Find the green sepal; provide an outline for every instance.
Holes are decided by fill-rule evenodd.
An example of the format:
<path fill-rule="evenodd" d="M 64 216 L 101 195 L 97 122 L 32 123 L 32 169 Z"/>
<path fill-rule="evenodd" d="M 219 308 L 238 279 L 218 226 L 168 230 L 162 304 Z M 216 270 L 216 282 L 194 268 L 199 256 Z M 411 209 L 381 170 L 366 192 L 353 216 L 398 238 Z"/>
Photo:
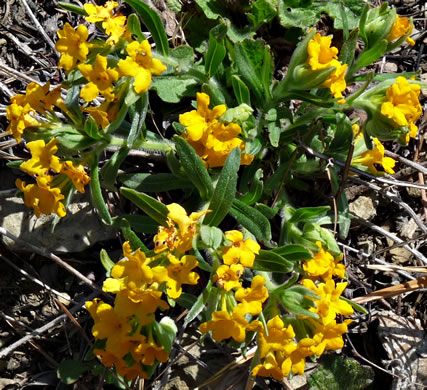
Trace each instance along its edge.
<path fill-rule="evenodd" d="M 240 166 L 241 150 L 237 147 L 230 152 L 224 165 L 216 185 L 210 202 L 208 208 L 211 212 L 205 216 L 203 223 L 212 226 L 218 226 L 228 213 L 235 198 L 238 175 L 237 174 Z"/>
<path fill-rule="evenodd" d="M 127 138 L 127 144 L 128 148 L 132 148 L 135 141 L 141 139 L 141 135 L 143 129 L 148 108 L 148 91 L 141 96 L 141 98 L 135 104 L 135 110 L 130 129 L 129 134 Z M 146 138 L 144 135 L 142 138 Z"/>
<path fill-rule="evenodd" d="M 169 354 L 172 349 L 173 343 L 175 339 L 177 331 L 177 328 L 174 321 L 168 316 L 164 316 L 160 321 L 161 322 L 154 321 L 153 326 L 153 332 L 156 340 Z"/>
<path fill-rule="evenodd" d="M 184 139 L 175 135 L 174 139 L 178 155 L 182 166 L 188 178 L 198 190 L 201 198 L 205 200 L 210 199 L 213 192 L 213 184 L 206 168 L 202 161 L 195 151 L 193 147 L 187 143 Z"/>
<path fill-rule="evenodd" d="M 143 193 L 125 187 L 121 187 L 120 192 L 124 197 L 128 199 L 155 221 L 161 225 L 166 226 L 166 222 L 168 214 L 168 210 L 166 206 L 162 203 L 151 197 Z"/>
<path fill-rule="evenodd" d="M 103 138 L 103 134 L 100 133 L 99 128 L 92 116 L 90 116 L 85 120 L 84 127 L 84 132 L 91 138 L 97 140 L 99 140 Z"/>
<path fill-rule="evenodd" d="M 113 268 L 115 264 L 111 259 L 109 256 L 107 251 L 103 248 L 100 252 L 100 257 L 101 263 L 106 271 L 106 277 L 110 277 L 112 268 Z"/>

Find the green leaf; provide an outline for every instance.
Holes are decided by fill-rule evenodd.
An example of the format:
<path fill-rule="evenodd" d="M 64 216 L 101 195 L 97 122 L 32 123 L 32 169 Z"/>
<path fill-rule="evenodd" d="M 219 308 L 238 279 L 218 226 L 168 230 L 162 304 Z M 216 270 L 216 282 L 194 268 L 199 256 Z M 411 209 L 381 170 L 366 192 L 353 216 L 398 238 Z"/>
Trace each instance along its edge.
<path fill-rule="evenodd" d="M 168 173 L 159 173 L 155 174 L 143 173 L 135 173 L 131 174 L 123 174 L 119 175 L 119 179 L 125 186 L 141 192 L 164 192 L 177 189 L 188 189 L 193 187 L 193 184 L 185 178 L 175 176 L 174 174 Z"/>
<path fill-rule="evenodd" d="M 227 26 L 222 23 L 212 29 L 209 34 L 209 42 L 208 51 L 205 58 L 205 71 L 209 78 L 210 77 L 214 76 L 219 66 L 222 62 L 225 57 L 226 53 L 226 49 L 223 43 L 227 30 Z"/>
<path fill-rule="evenodd" d="M 99 140 L 103 138 L 102 134 L 99 132 L 99 128 L 92 116 L 89 116 L 86 120 L 84 124 L 84 130 L 87 135 L 91 138 L 96 139 L 94 140 Z"/>
<path fill-rule="evenodd" d="M 312 258 L 312 256 L 311 252 L 307 250 L 303 247 L 299 245 L 293 244 L 289 244 L 287 245 L 278 247 L 273 249 L 273 252 L 278 254 L 290 261 L 294 261 L 307 260 Z"/>
<path fill-rule="evenodd" d="M 66 10 L 82 16 L 87 16 L 87 14 L 84 8 L 78 6 L 68 2 L 58 1 L 58 5 L 65 9 Z"/>
<path fill-rule="evenodd" d="M 210 198 L 213 191 L 213 185 L 207 170 L 199 156 L 196 153 L 193 147 L 188 144 L 184 139 L 176 135 L 174 138 L 177 152 L 184 170 L 189 179 L 199 191 L 201 198 L 206 200 Z"/>
<path fill-rule="evenodd" d="M 208 207 L 212 212 L 206 215 L 204 219 L 204 224 L 214 226 L 218 226 L 228 213 L 235 198 L 237 181 L 238 175 L 237 175 L 240 165 L 241 151 L 237 146 L 229 154 L 220 175 Z"/>
<path fill-rule="evenodd" d="M 287 273 L 292 271 L 294 267 L 294 263 L 287 260 L 278 254 L 270 250 L 260 250 L 260 254 L 256 255 L 254 263 L 252 269 L 259 271 L 272 272 L 283 273 Z"/>
<path fill-rule="evenodd" d="M 193 307 L 197 300 L 197 298 L 191 294 L 190 294 L 183 292 L 182 292 L 179 298 L 176 299 L 176 302 L 183 307 L 189 310 Z"/>
<path fill-rule="evenodd" d="M 249 13 L 248 14 L 248 18 L 252 25 L 255 31 L 263 24 L 270 22 L 277 14 L 276 6 L 277 4 L 277 0 L 256 0 L 252 5 Z"/>
<path fill-rule="evenodd" d="M 385 38 L 375 43 L 373 47 L 367 50 L 362 52 L 362 53 L 359 57 L 354 65 L 350 68 L 349 74 L 352 74 L 365 67 L 371 64 L 384 55 L 387 49 L 388 42 Z"/>
<path fill-rule="evenodd" d="M 176 72 L 180 72 L 187 71 L 190 66 L 194 64 L 194 51 L 192 47 L 183 45 L 172 49 L 171 53 L 171 57 L 172 57 L 177 60 L 179 64 L 177 68 L 176 67 Z"/>
<path fill-rule="evenodd" d="M 144 125 L 147 112 L 148 108 L 148 91 L 141 96 L 141 98 L 135 103 L 134 110 L 134 114 L 132 120 L 131 127 L 129 133 L 127 137 L 127 147 L 131 149 L 135 141 L 141 139 L 141 133 Z"/>
<path fill-rule="evenodd" d="M 80 377 L 82 375 L 90 369 L 86 364 L 81 361 L 77 360 L 63 360 L 59 365 L 57 372 L 58 377 L 63 383 L 68 384 L 72 384 L 76 382 Z"/>
<path fill-rule="evenodd" d="M 103 266 L 106 271 L 107 275 L 107 277 L 109 277 L 111 273 L 111 269 L 113 268 L 115 264 L 111 259 L 108 254 L 108 253 L 105 249 L 101 249 L 100 254 L 100 259 Z"/>
<path fill-rule="evenodd" d="M 317 207 L 309 207 L 301 208 L 296 210 L 291 218 L 288 222 L 292 223 L 305 222 L 316 222 L 319 218 L 323 216 L 330 210 L 330 206 L 319 206 Z"/>
<path fill-rule="evenodd" d="M 151 9 L 148 5 L 141 1 L 137 0 L 125 0 L 141 17 L 144 23 L 152 35 L 153 39 L 156 44 L 156 48 L 162 55 L 167 56 L 169 55 L 169 49 L 168 40 L 165 29 L 162 22 L 160 17 L 157 12 Z"/>
<path fill-rule="evenodd" d="M 167 5 L 170 10 L 175 13 L 179 13 L 180 12 L 182 8 L 182 4 L 180 0 L 167 0 Z"/>
<path fill-rule="evenodd" d="M 344 64 L 348 64 L 348 65 L 350 69 L 354 60 L 355 54 L 355 52 L 357 47 L 357 43 L 359 35 L 359 31 L 358 29 L 354 29 L 354 30 L 350 32 L 349 37 L 348 39 L 344 41 L 340 51 L 339 58 L 340 62 Z M 348 73 L 346 76 L 349 77 Z"/>
<path fill-rule="evenodd" d="M 221 6 L 218 1 L 214 0 L 196 0 L 197 5 L 200 7 L 208 19 L 216 19 L 221 16 L 225 13 L 223 8 Z"/>
<path fill-rule="evenodd" d="M 350 390 L 359 390 L 372 389 L 375 376 L 374 370 L 368 366 L 363 366 L 355 360 L 342 356 L 333 354 L 329 355 L 323 355 L 318 362 L 320 366 L 309 378 L 310 390 L 321 390 L 325 389 L 332 390 L 339 390 L 343 389 Z"/>
<path fill-rule="evenodd" d="M 102 195 L 99 177 L 98 159 L 98 155 L 94 154 L 93 157 L 90 169 L 91 175 L 91 179 L 89 183 L 91 196 L 92 204 L 96 209 L 105 224 L 111 225 L 112 219 L 107 207 L 106 203 Z"/>
<path fill-rule="evenodd" d="M 181 101 L 182 97 L 189 96 L 194 96 L 197 90 L 198 82 L 193 76 L 189 75 L 163 75 L 165 76 L 160 75 L 153 78 L 151 85 L 152 88 L 156 90 L 158 95 L 164 102 L 171 103 L 177 103 Z"/>
<path fill-rule="evenodd" d="M 141 42 L 147 39 L 145 35 L 143 33 L 141 29 L 141 27 L 139 19 L 136 14 L 133 14 L 133 13 L 128 16 L 126 25 L 130 32 L 137 37 L 139 42 Z"/>
<path fill-rule="evenodd" d="M 305 297 L 308 295 L 305 291 L 306 289 L 300 286 L 293 286 L 283 291 L 279 292 L 278 296 L 281 304 L 285 309 L 291 313 L 298 315 L 304 316 L 308 316 L 314 318 L 320 318 L 317 314 L 310 311 L 308 309 L 315 306 L 314 301 Z M 295 287 L 301 287 L 305 290 L 303 291 L 295 290 Z"/>
<path fill-rule="evenodd" d="M 257 239 L 263 241 L 265 245 L 270 245 L 269 242 L 272 238 L 271 231 L 271 227 L 269 222 L 267 218 L 259 211 L 253 207 L 246 204 L 236 199 L 235 199 L 230 210 L 230 215 L 239 223 L 253 234 L 254 234 Z"/>
<path fill-rule="evenodd" d="M 250 187 L 246 192 L 245 195 L 240 198 L 240 201 L 245 203 L 249 205 L 256 203 L 260 198 L 262 195 L 264 186 L 263 185 L 263 181 L 261 180 L 263 176 L 263 171 L 260 167 L 255 173 L 253 180 Z"/>
<path fill-rule="evenodd" d="M 340 299 L 350 304 L 354 309 L 363 314 L 369 314 L 369 311 L 362 306 L 351 300 L 341 296 Z"/>
<path fill-rule="evenodd" d="M 231 78 L 234 94 L 238 103 L 241 104 L 246 104 L 251 105 L 250 98 L 250 92 L 248 88 L 245 84 L 238 76 L 234 75 Z"/>
<path fill-rule="evenodd" d="M 148 252 L 148 249 L 131 228 L 129 223 L 126 218 L 122 218 L 121 221 L 121 228 L 123 236 L 126 241 L 129 241 L 131 248 L 134 251 L 140 249 L 144 252 Z"/>
<path fill-rule="evenodd" d="M 155 221 L 161 225 L 165 225 L 166 223 L 168 212 L 166 205 L 147 195 L 125 187 L 121 187 L 120 192 L 124 197 L 128 199 Z"/>
<path fill-rule="evenodd" d="M 203 243 L 209 248 L 211 248 L 215 250 L 218 249 L 221 244 L 222 244 L 223 236 L 222 230 L 217 227 L 204 225 L 200 227 L 200 237 Z"/>
<path fill-rule="evenodd" d="M 257 99 L 260 103 L 265 101 L 264 90 L 264 86 L 261 78 L 263 66 L 265 45 L 262 41 L 258 40 L 258 41 L 246 39 L 246 40 L 235 45 L 235 63 L 242 79 L 245 83 L 252 91 Z"/>
<path fill-rule="evenodd" d="M 205 307 L 205 305 L 209 298 L 212 288 L 212 282 L 210 279 L 209 281 L 202 293 L 199 296 L 193 306 L 188 313 L 184 320 L 185 323 L 187 324 L 194 320 L 201 312 Z"/>
<path fill-rule="evenodd" d="M 125 160 L 129 153 L 129 149 L 126 147 L 124 147 L 119 150 L 115 152 L 108 162 L 102 167 L 101 172 L 101 179 L 104 186 L 112 191 L 116 191 L 114 184 L 116 180 L 118 171 L 121 164 Z"/>
<path fill-rule="evenodd" d="M 139 215 L 123 215 L 120 217 L 114 217 L 113 220 L 112 226 L 120 228 L 122 225 L 122 219 L 126 219 L 129 223 L 132 229 L 140 233 L 150 233 L 152 234 L 158 232 L 158 223 L 151 218 L 147 216 Z"/>
<path fill-rule="evenodd" d="M 174 321 L 170 317 L 166 316 L 161 319 L 161 322 L 154 321 L 153 325 L 153 329 L 155 337 L 159 344 L 164 347 L 164 348 L 169 354 L 170 352 L 177 333 L 177 328 Z"/>

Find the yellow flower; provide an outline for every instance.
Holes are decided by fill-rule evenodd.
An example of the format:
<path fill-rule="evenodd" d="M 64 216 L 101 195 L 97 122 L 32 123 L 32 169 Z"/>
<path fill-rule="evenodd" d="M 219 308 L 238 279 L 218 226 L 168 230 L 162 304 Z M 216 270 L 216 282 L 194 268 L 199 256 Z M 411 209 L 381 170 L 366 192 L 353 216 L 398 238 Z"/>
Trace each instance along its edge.
<path fill-rule="evenodd" d="M 57 34 L 59 38 L 55 46 L 57 51 L 61 53 L 61 57 L 58 66 L 64 68 L 67 73 L 74 68 L 78 62 L 83 62 L 86 60 L 89 50 L 90 44 L 87 43 L 88 33 L 87 27 L 83 25 L 79 25 L 76 31 L 68 22 L 64 26 L 63 30 L 58 30 Z"/>
<path fill-rule="evenodd" d="M 65 216 L 66 214 L 65 208 L 61 201 L 64 197 L 59 188 L 51 188 L 49 184 L 50 179 L 38 176 L 37 179 L 37 184 L 26 184 L 25 182 L 19 179 L 16 180 L 16 185 L 20 191 L 24 192 L 24 202 L 27 207 L 32 207 L 37 218 L 39 218 L 41 214 L 49 214 L 54 212 L 61 218 Z"/>
<path fill-rule="evenodd" d="M 84 4 L 84 8 L 86 12 L 89 16 L 84 17 L 90 23 L 102 22 L 102 26 L 105 30 L 106 34 L 110 36 L 107 41 L 107 43 L 116 44 L 121 38 L 129 40 L 130 34 L 126 27 L 126 17 L 118 14 L 114 15 L 112 10 L 117 7 L 118 3 L 114 1 L 107 1 L 104 6 L 96 6 L 92 4 Z"/>
<path fill-rule="evenodd" d="M 312 70 L 320 70 L 335 67 L 336 68 L 323 85 L 329 89 L 335 98 L 343 98 L 342 93 L 346 88 L 345 75 L 347 68 L 347 64 L 342 65 L 337 59 L 338 49 L 335 47 L 331 46 L 332 36 L 327 37 L 321 36 L 321 33 L 316 33 L 312 40 L 309 42 L 307 50 L 308 54 L 308 63 Z"/>
<path fill-rule="evenodd" d="M 323 249 L 320 241 L 316 242 L 316 244 L 319 248 L 319 250 L 313 257 L 313 259 L 307 261 L 303 264 L 303 268 L 305 272 L 309 273 L 313 277 L 319 277 L 326 281 L 332 279 L 333 276 L 337 276 L 341 278 L 345 278 L 345 268 L 344 264 L 337 264 L 341 261 L 342 257 L 336 259 L 328 252 Z"/>
<path fill-rule="evenodd" d="M 333 36 L 323 36 L 319 33 L 316 33 L 312 40 L 310 40 L 309 44 L 307 49 L 309 58 L 308 62 L 312 70 L 316 70 L 325 69 L 334 66 L 337 59 L 338 50 L 335 46 L 331 46 Z"/>
<path fill-rule="evenodd" d="M 66 175 L 70 179 L 77 190 L 81 193 L 85 193 L 84 187 L 90 182 L 90 178 L 85 171 L 84 166 L 80 165 L 74 166 L 72 161 L 65 161 L 62 165 L 61 173 Z"/>
<path fill-rule="evenodd" d="M 169 278 L 167 281 L 167 293 L 169 297 L 175 299 L 179 298 L 182 292 L 182 284 L 188 284 L 193 285 L 197 284 L 199 277 L 198 273 L 193 272 L 189 272 L 193 269 L 198 266 L 198 262 L 195 256 L 189 255 L 184 256 L 180 259 L 178 259 L 174 256 L 168 252 L 168 257 L 170 264 L 167 268 Z"/>
<path fill-rule="evenodd" d="M 386 100 L 381 107 L 381 114 L 391 119 L 400 127 L 405 126 L 409 128 L 409 137 L 415 138 L 419 128 L 413 123 L 422 115 L 422 109 L 418 98 L 421 88 L 419 84 L 409 83 L 407 79 L 399 75 L 396 79 L 394 84 L 387 89 L 386 96 Z"/>
<path fill-rule="evenodd" d="M 154 364 L 156 360 L 161 362 L 165 362 L 169 359 L 169 355 L 162 345 L 161 347 L 155 343 L 151 336 L 148 341 L 149 342 L 139 344 L 135 351 L 136 354 L 140 354 L 142 355 L 141 359 L 141 363 L 146 366 L 150 366 Z"/>
<path fill-rule="evenodd" d="M 314 355 L 313 347 L 316 346 L 316 341 L 311 338 L 302 338 L 298 343 L 295 350 L 290 354 L 290 359 L 292 363 L 291 367 L 293 374 L 300 374 L 300 375 L 304 374 L 305 362 L 305 358 Z"/>
<path fill-rule="evenodd" d="M 269 320 L 267 324 L 267 332 L 263 328 L 259 333 L 259 343 L 260 357 L 263 361 L 262 364 L 257 365 L 253 370 L 252 375 L 264 376 L 265 377 L 273 376 L 276 380 L 280 380 L 289 375 L 292 363 L 290 357 L 298 345 L 293 341 L 295 334 L 291 325 L 285 328 L 283 322 L 278 315 Z"/>
<path fill-rule="evenodd" d="M 94 100 L 100 93 L 109 101 L 114 100 L 114 86 L 112 85 L 113 81 L 117 81 L 118 77 L 118 72 L 114 69 L 107 67 L 107 58 L 97 54 L 94 65 L 88 64 L 81 64 L 77 67 L 83 75 L 89 82 L 81 89 L 81 97 L 87 102 Z"/>
<path fill-rule="evenodd" d="M 151 83 L 152 73 L 159 75 L 168 68 L 161 63 L 160 60 L 152 58 L 150 43 L 145 39 L 142 43 L 135 41 L 127 45 L 126 50 L 128 54 L 125 60 L 121 59 L 118 64 L 118 69 L 121 76 L 130 76 L 135 78 L 133 85 L 137 94 L 145 93 L 148 89 Z"/>
<path fill-rule="evenodd" d="M 171 251 L 175 249 L 180 253 L 184 253 L 192 248 L 192 241 L 197 231 L 198 221 L 202 215 L 211 212 L 208 210 L 197 212 L 193 212 L 188 217 L 186 210 L 178 204 L 174 203 L 168 205 L 168 219 L 167 221 L 168 227 L 160 226 L 157 234 L 154 238 L 155 248 L 155 253 L 159 253 L 167 249 Z"/>
<path fill-rule="evenodd" d="M 28 127 L 35 127 L 40 125 L 40 122 L 31 116 L 31 113 L 35 114 L 35 111 L 28 103 L 23 106 L 15 103 L 13 103 L 6 108 L 6 117 L 10 122 L 7 128 L 7 131 L 10 131 L 15 139 L 18 143 L 21 141 L 21 137 L 24 131 Z"/>
<path fill-rule="evenodd" d="M 246 301 L 249 302 L 257 301 L 261 303 L 265 302 L 269 296 L 267 288 L 265 286 L 265 281 L 264 277 L 260 275 L 256 275 L 251 282 L 251 287 L 247 288 L 241 288 L 235 292 L 235 296 L 236 300 L 240 302 Z"/>
<path fill-rule="evenodd" d="M 243 240 L 243 234 L 239 231 L 234 230 L 225 232 L 226 239 L 232 242 L 232 245 L 223 249 L 223 259 L 224 263 L 228 265 L 240 263 L 245 267 L 252 267 L 253 263 L 255 259 L 255 255 L 259 253 L 260 248 L 259 244 L 251 239 Z"/>
<path fill-rule="evenodd" d="M 396 18 L 393 24 L 389 34 L 387 37 L 387 41 L 391 42 L 405 35 L 410 31 L 411 34 L 414 26 L 411 24 L 409 19 L 405 17 L 400 17 L 400 16 L 396 14 Z M 415 41 L 411 38 L 409 36 L 405 39 L 411 46 L 415 46 Z"/>
<path fill-rule="evenodd" d="M 384 157 L 385 149 L 383 145 L 377 138 L 373 137 L 374 147 L 372 150 L 368 150 L 362 153 L 361 155 L 353 157 L 351 165 L 363 165 L 367 167 L 375 174 L 379 173 L 375 165 L 376 164 L 381 165 L 384 169 L 384 171 L 390 174 L 394 174 L 395 173 L 393 169 L 395 165 L 395 160 L 389 157 Z M 355 142 L 364 142 L 362 136 Z"/>
<path fill-rule="evenodd" d="M 348 326 L 352 321 L 351 319 L 347 319 L 342 323 L 338 323 L 334 320 L 326 324 L 324 324 L 318 321 L 311 321 L 314 325 L 315 329 L 315 333 L 313 336 L 313 340 L 315 340 L 317 345 L 313 349 L 315 355 L 320 356 L 326 350 L 336 350 L 340 349 L 344 346 L 344 342 L 342 336 L 348 330 Z"/>
<path fill-rule="evenodd" d="M 236 146 L 243 150 L 246 144 L 240 139 L 236 137 L 241 133 L 241 129 L 239 125 L 234 123 L 230 123 L 226 125 L 218 120 L 220 116 L 224 114 L 226 110 L 226 106 L 222 104 L 209 109 L 210 99 L 209 95 L 202 93 L 197 93 L 197 109 L 180 115 L 179 118 L 180 123 L 186 127 L 186 139 L 193 147 L 204 162 L 211 168 L 216 167 L 223 166 L 228 155 Z M 249 165 L 253 160 L 253 156 L 245 153 L 241 154 L 241 165 Z"/>
<path fill-rule="evenodd" d="M 47 173 L 50 169 L 58 173 L 62 170 L 62 165 L 59 159 L 55 154 L 58 149 L 57 144 L 60 142 L 56 139 L 52 138 L 47 145 L 46 145 L 44 140 L 38 140 L 27 143 L 26 147 L 30 150 L 32 157 L 28 160 L 24 162 L 20 165 L 20 169 L 30 175 L 37 175 L 42 176 Z"/>
<path fill-rule="evenodd" d="M 99 106 L 95 107 L 87 107 L 82 109 L 82 111 L 87 113 L 92 116 L 92 117 L 97 125 L 97 126 L 101 126 L 103 130 L 110 124 L 110 119 L 108 114 L 109 113 L 105 111 L 105 105 L 103 108 L 104 103 L 110 103 L 107 100 Z"/>
<path fill-rule="evenodd" d="M 217 270 L 214 279 L 220 287 L 222 287 L 226 291 L 230 291 L 235 288 L 241 287 L 240 277 L 241 277 L 244 271 L 244 267 L 240 264 L 232 264 L 231 266 L 225 265 L 221 265 Z"/>
<path fill-rule="evenodd" d="M 302 282 L 303 286 L 315 292 L 321 299 L 317 299 L 309 298 L 314 300 L 316 307 L 308 309 L 311 311 L 318 314 L 323 324 L 327 324 L 334 320 L 337 314 L 348 316 L 352 314 L 354 310 L 350 304 L 345 301 L 340 299 L 341 295 L 348 283 L 339 283 L 335 284 L 334 280 L 329 280 L 325 283 L 320 283 L 317 287 L 311 279 L 304 279 Z"/>

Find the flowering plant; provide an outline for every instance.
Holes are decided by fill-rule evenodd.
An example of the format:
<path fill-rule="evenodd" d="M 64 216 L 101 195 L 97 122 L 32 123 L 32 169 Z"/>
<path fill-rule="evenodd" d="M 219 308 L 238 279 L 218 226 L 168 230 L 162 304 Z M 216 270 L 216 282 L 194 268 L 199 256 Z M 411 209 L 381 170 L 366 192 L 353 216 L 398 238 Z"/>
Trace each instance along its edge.
<path fill-rule="evenodd" d="M 343 335 L 348 329 L 355 305 L 341 296 L 347 285 L 342 255 L 335 237 L 338 222 L 340 238 L 347 236 L 350 224 L 347 201 L 338 184 L 347 175 L 318 156 L 333 158 L 376 175 L 393 174 L 394 160 L 386 156 L 383 141 L 394 140 L 407 145 L 417 134 L 421 108 L 419 103 L 420 83 L 412 73 L 408 77 L 392 74 L 381 80 L 363 69 L 406 40 L 411 45 L 412 20 L 397 15 L 388 5 L 360 10 L 360 19 L 350 27 L 344 13 L 340 15 L 345 42 L 338 48 L 332 35 L 324 35 L 311 26 L 304 26 L 284 73 L 279 77 L 273 51 L 263 40 L 254 38 L 257 29 L 278 15 L 283 25 L 285 10 L 268 7 L 268 2 L 255 1 L 246 12 L 252 24 L 242 33 L 212 11 L 200 5 L 210 28 L 199 41 L 189 36 L 190 45 L 170 43 L 159 15 L 140 0 L 124 0 L 128 6 L 123 12 L 116 1 L 108 1 L 102 6 L 87 4 L 82 8 L 64 2 L 62 6 L 85 17 L 79 26 L 64 25 L 58 32 L 56 48 L 60 55 L 58 66 L 67 76 L 60 86 L 28 84 L 25 94 L 14 95 L 7 110 L 8 130 L 18 143 L 24 140 L 32 158 L 13 164 L 29 176 L 28 180 L 16 180 L 26 206 L 33 208 L 36 216 L 53 213 L 64 219 L 73 194 L 89 187 L 93 206 L 105 224 L 121 230 L 124 240 L 122 258 L 114 264 L 103 251 L 103 263 L 108 273 L 102 289 L 115 297 L 111 305 L 98 298 L 85 304 L 94 322 L 91 333 L 96 340 L 91 352 L 128 384 L 137 378 L 150 378 L 158 365 L 169 360 L 178 328 L 167 311 L 176 304 L 186 309 L 185 323 L 197 321 L 200 333 L 243 350 L 256 344 L 251 375 L 282 380 L 286 375 L 303 373 L 306 360 L 343 347 Z M 322 204 L 298 208 L 290 195 L 294 189 L 308 190 L 309 175 L 325 176 L 326 170 L 330 177 L 331 196 Z M 114 193 L 127 203 L 127 213 L 107 207 L 107 192 Z M 348 115 L 355 110 L 364 110 L 367 120 Z M 363 51 L 356 52 L 357 42 L 364 41 Z M 264 7 L 265 19 L 259 19 L 259 7 Z M 151 35 L 143 31 L 141 21 Z"/>

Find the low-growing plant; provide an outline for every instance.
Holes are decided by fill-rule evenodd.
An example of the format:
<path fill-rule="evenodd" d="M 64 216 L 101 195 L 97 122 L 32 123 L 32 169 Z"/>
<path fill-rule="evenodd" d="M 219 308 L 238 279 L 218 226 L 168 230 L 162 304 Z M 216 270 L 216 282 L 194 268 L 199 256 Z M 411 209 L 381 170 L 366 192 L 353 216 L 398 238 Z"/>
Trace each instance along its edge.
<path fill-rule="evenodd" d="M 134 10 L 125 17 L 114 0 L 101 5 L 85 4 L 83 8 L 64 2 L 61 6 L 82 16 L 84 22 L 76 27 L 66 23 L 58 33 L 56 48 L 61 55 L 58 66 L 67 75 L 63 83 L 54 87 L 29 83 L 25 94 L 14 95 L 7 109 L 8 129 L 19 144 L 23 138 L 32 158 L 10 164 L 28 174 L 28 179 L 15 181 L 27 207 L 33 207 L 35 215 L 56 213 L 55 225 L 64 216 L 75 192 L 84 192 L 89 185 L 92 204 L 105 224 L 121 229 L 124 239 L 122 259 L 114 264 L 104 250 L 101 255 L 108 276 L 102 290 L 115 296 L 112 306 L 98 298 L 85 304 L 94 322 L 92 333 L 96 341 L 91 352 L 125 384 L 137 378 L 150 378 L 159 363 L 168 362 L 178 327 L 166 313 L 172 305 L 187 309 L 185 323 L 197 321 L 200 332 L 243 351 L 250 345 L 258 345 L 251 368 L 251 374 L 281 380 L 291 374 L 304 374 L 305 359 L 343 348 L 343 336 L 352 320 L 343 318 L 352 315 L 355 305 L 341 296 L 347 285 L 345 268 L 334 232 L 346 238 L 350 224 L 348 205 L 341 185 L 350 166 L 376 175 L 393 174 L 394 160 L 386 156 L 382 141 L 394 141 L 404 145 L 417 136 L 416 121 L 421 117 L 420 84 L 415 73 L 375 75 L 368 66 L 406 41 L 411 45 L 412 20 L 397 15 L 395 9 L 386 4 L 374 8 L 354 2 L 314 2 L 259 0 L 243 5 L 239 11 L 250 21 L 240 29 L 226 17 L 231 11 L 217 3 L 197 1 L 199 15 L 188 21 L 194 27 L 195 37 L 188 35 L 189 45 L 169 41 L 159 15 L 140 0 L 124 0 Z M 276 23 L 292 29 L 300 39 L 283 71 L 278 72 L 278 59 L 257 32 Z M 331 196 L 325 198 L 328 204 L 297 208 L 288 195 L 293 188 L 310 192 L 306 179 L 314 175 L 329 179 Z M 340 48 L 335 47 L 333 35 L 326 36 L 313 27 L 323 12 L 330 15 L 345 38 Z M 112 212 L 106 202 L 108 191 L 133 204 L 145 214 Z M 132 170 L 129 174 L 120 169 L 136 153 L 148 162 L 163 160 L 161 169 Z M 199 296 L 185 292 L 187 285 L 198 286 Z M 328 159 L 345 162 L 345 170 L 329 164 Z M 183 4 L 171 2 L 178 14 Z"/>

